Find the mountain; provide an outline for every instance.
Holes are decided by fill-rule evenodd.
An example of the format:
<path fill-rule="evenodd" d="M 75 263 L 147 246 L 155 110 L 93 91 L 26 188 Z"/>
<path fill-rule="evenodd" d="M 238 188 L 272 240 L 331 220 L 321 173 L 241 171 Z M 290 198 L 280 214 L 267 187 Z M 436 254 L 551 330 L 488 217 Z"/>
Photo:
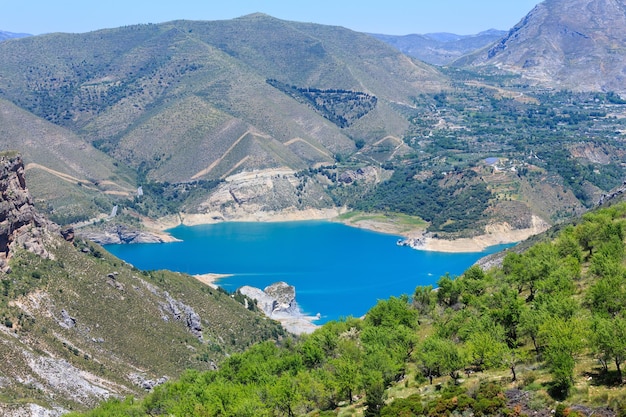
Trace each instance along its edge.
<path fill-rule="evenodd" d="M 0 30 L 0 42 L 10 39 L 15 38 L 22 38 L 32 36 L 32 35 L 24 33 L 14 33 Z"/>
<path fill-rule="evenodd" d="M 502 38 L 507 32 L 491 29 L 475 35 L 458 35 L 450 33 L 443 33 L 415 34 L 400 36 L 377 34 L 371 34 L 376 38 L 381 40 L 396 48 L 406 55 L 413 57 L 434 65 L 445 65 L 449 64 L 463 56 L 489 45 Z"/>
<path fill-rule="evenodd" d="M 204 284 L 191 276 L 163 271 L 143 272 L 111 256 L 99 246 L 75 237 L 72 229 L 62 229 L 50 222 L 34 208 L 24 175 L 24 163 L 16 153 L 1 153 L 0 158 L 0 249 L 2 253 L 0 260 L 0 350 L 4 359 L 0 364 L 1 385 L 0 412 L 3 416 L 40 415 L 57 416 L 69 410 L 85 409 L 111 396 L 141 395 L 156 384 L 178 376 L 186 369 L 211 370 L 227 356 L 259 341 L 276 339 L 285 333 L 279 324 L 265 318 L 251 305 L 247 308 L 228 294 Z"/>
<path fill-rule="evenodd" d="M 119 161 L 141 171 L 149 179 L 172 182 L 219 178 L 244 170 L 284 167 L 300 170 L 316 163 L 331 163 L 336 155 L 355 151 L 355 141 L 373 142 L 389 136 L 401 137 L 409 124 L 400 109 L 410 105 L 410 98 L 426 91 L 438 91 L 445 79 L 438 71 L 420 62 L 408 59 L 393 48 L 368 36 L 342 28 L 282 21 L 265 15 L 256 14 L 227 21 L 202 22 L 178 21 L 155 25 L 139 25 L 82 34 L 51 34 L 0 44 L 0 96 L 44 119 L 69 129 Z"/>
<path fill-rule="evenodd" d="M 537 6 L 502 38 L 497 44 L 457 61 L 455 65 L 468 65 L 475 68 L 491 66 L 522 75 L 530 82 L 556 89 L 570 89 L 576 91 L 605 91 L 626 92 L 624 69 L 626 65 L 626 6 L 622 0 L 546 0 Z"/>

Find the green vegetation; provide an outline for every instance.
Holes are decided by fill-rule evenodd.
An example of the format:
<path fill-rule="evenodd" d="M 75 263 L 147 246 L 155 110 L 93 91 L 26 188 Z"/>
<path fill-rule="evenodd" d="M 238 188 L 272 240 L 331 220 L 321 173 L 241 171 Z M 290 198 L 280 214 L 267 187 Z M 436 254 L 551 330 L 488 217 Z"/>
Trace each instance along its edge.
<path fill-rule="evenodd" d="M 609 405 L 618 414 L 626 409 L 622 371 L 626 355 L 626 319 L 623 307 L 626 303 L 626 247 L 624 242 L 626 222 L 626 202 L 587 214 L 576 224 L 565 227 L 552 241 L 544 240 L 522 253 L 509 252 L 501 267 L 485 271 L 474 265 L 459 277 L 441 276 L 436 293 L 431 287 L 418 287 L 412 297 L 402 296 L 379 301 L 362 320 L 352 318 L 328 323 L 309 336 L 283 339 L 281 343 L 263 342 L 225 360 L 218 371 L 205 372 L 189 371 L 178 380 L 159 386 L 143 400 L 110 400 L 86 416 L 133 415 L 220 415 L 233 416 L 358 415 L 379 416 L 414 415 L 443 416 L 461 414 L 518 416 L 557 406 L 558 415 L 577 415 L 568 405 L 580 403 L 590 406 Z"/>
<path fill-rule="evenodd" d="M 376 105 L 377 101 L 376 97 L 365 93 L 338 89 L 328 90 L 323 90 L 315 88 L 300 88 L 282 83 L 274 79 L 268 79 L 267 83 L 303 103 L 311 106 L 320 114 L 341 128 L 349 127 L 357 120 L 369 113 Z M 359 149 L 364 146 L 364 142 L 356 140 L 356 144 Z"/>
<path fill-rule="evenodd" d="M 456 87 L 454 91 L 420 95 L 414 99 L 415 110 L 408 111 L 411 126 L 404 139 L 404 144 L 412 149 L 379 165 L 383 172 L 394 172 L 390 177 L 384 176 L 378 184 L 356 182 L 328 188 L 337 204 L 368 212 L 401 213 L 420 217 L 429 222 L 429 230 L 443 237 L 469 236 L 483 233 L 486 222 L 506 222 L 518 228 L 530 227 L 531 213 L 556 223 L 580 213 L 597 202 L 600 195 L 620 185 L 626 173 L 620 159 L 624 149 L 623 133 L 624 121 L 616 116 L 623 106 L 610 99 L 614 94 L 558 92 L 547 92 L 519 84 L 515 77 L 491 77 L 460 70 L 449 70 L 449 74 Z M 362 151 L 348 158 L 343 158 L 336 171 L 371 164 L 370 158 L 376 158 L 374 147 L 365 146 Z"/>
<path fill-rule="evenodd" d="M 401 231 L 399 232 L 414 230 L 427 227 L 428 223 L 421 218 L 404 214 L 394 213 L 378 213 L 366 212 L 352 211 L 341 215 L 338 218 L 339 221 L 352 225 L 358 226 L 362 222 L 369 222 L 380 223 L 386 225 L 393 226 L 394 230 Z"/>
<path fill-rule="evenodd" d="M 442 175 L 435 176 L 423 181 L 415 180 L 416 169 L 397 169 L 390 180 L 383 183 L 372 192 L 366 195 L 359 201 L 353 204 L 356 209 L 363 211 L 379 211 L 403 213 L 414 216 L 418 216 L 430 223 L 429 230 L 455 232 L 473 226 L 485 219 L 484 214 L 490 198 L 490 193 L 484 183 L 476 181 L 472 184 L 455 181 L 446 181 L 446 177 Z"/>
<path fill-rule="evenodd" d="M 480 83 L 481 75 L 455 70 L 450 73 L 461 90 L 421 96 L 414 101 L 419 110 L 413 118 L 413 130 L 407 137 L 407 143 L 418 151 L 426 151 L 420 162 L 421 170 L 444 164 L 441 169 L 450 170 L 451 161 L 459 168 L 467 169 L 484 157 L 495 156 L 515 161 L 520 177 L 526 173 L 524 166 L 536 166 L 558 175 L 566 188 L 571 189 L 579 200 L 588 207 L 595 203 L 591 191 L 593 187 L 606 191 L 620 184 L 625 174 L 624 168 L 620 166 L 618 149 L 623 149 L 620 131 L 625 123 L 616 118 L 614 112 L 620 107 L 601 93 L 546 92 L 515 84 L 515 80 L 494 78 L 480 87 L 472 86 Z M 419 137 L 428 137 L 420 142 Z"/>

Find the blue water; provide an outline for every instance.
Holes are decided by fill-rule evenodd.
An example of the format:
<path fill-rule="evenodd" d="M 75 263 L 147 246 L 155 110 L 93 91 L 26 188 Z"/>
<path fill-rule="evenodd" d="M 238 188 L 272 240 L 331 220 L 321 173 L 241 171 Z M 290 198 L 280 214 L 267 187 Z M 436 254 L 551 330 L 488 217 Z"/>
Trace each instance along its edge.
<path fill-rule="evenodd" d="M 106 250 L 140 269 L 149 270 L 165 269 L 193 274 L 216 273 L 234 275 L 220 280 L 218 284 L 231 292 L 244 284 L 262 288 L 278 281 L 284 281 L 296 287 L 296 299 L 304 313 L 314 315 L 320 312 L 319 324 L 344 317 L 361 316 L 380 299 L 406 294 L 412 294 L 418 285 L 434 285 L 443 274 L 459 275 L 481 257 L 501 250 L 510 245 L 493 246 L 484 252 L 456 254 L 422 251 L 396 245 L 397 237 L 323 221 L 276 223 L 241 223 L 231 222 L 191 227 L 181 226 L 168 231 L 182 242 L 162 244 L 107 245 Z"/>

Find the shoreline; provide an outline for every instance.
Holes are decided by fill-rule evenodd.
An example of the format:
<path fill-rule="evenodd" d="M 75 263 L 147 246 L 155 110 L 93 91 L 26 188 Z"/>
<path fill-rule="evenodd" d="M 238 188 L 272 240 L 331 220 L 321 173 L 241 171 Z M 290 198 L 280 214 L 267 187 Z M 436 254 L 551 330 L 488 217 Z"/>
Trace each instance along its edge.
<path fill-rule="evenodd" d="M 205 273 L 203 274 L 199 274 L 191 275 L 196 279 L 204 284 L 216 289 L 219 287 L 215 282 L 220 279 L 225 278 L 232 276 L 232 274 Z"/>
<path fill-rule="evenodd" d="M 191 226 L 222 223 L 223 222 L 283 222 L 317 220 L 325 220 L 339 223 L 349 226 L 400 237 L 405 239 L 406 245 L 417 250 L 450 253 L 459 253 L 482 252 L 489 247 L 504 244 L 516 243 L 547 230 L 550 226 L 546 221 L 533 215 L 531 227 L 523 229 L 514 229 L 507 223 L 494 224 L 486 226 L 484 234 L 470 238 L 460 238 L 451 240 L 435 238 L 426 233 L 424 226 L 413 226 L 399 223 L 391 219 L 375 219 L 364 213 L 364 219 L 339 218 L 343 214 L 349 213 L 346 207 L 342 208 L 291 210 L 249 213 L 233 216 L 226 216 L 217 212 L 202 214 L 180 214 L 166 217 L 155 220 L 144 220 L 144 224 L 147 228 L 152 229 L 165 243 L 178 240 L 166 231 L 180 225 Z"/>

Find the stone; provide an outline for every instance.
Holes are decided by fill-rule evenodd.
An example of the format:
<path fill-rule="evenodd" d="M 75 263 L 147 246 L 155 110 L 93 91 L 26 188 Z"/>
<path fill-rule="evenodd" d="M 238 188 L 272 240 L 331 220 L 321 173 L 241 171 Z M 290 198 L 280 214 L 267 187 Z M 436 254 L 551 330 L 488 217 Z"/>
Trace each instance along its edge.
<path fill-rule="evenodd" d="M 52 257 L 45 248 L 45 241 L 48 236 L 59 231 L 59 227 L 47 220 L 37 212 L 34 206 L 24 178 L 24 166 L 21 156 L 4 153 L 0 155 L 0 269 L 8 272 L 8 261 L 16 245 L 45 258 Z"/>
<path fill-rule="evenodd" d="M 74 227 L 67 227 L 60 230 L 61 234 L 65 240 L 69 242 L 73 242 L 75 237 Z"/>
<path fill-rule="evenodd" d="M 68 312 L 64 309 L 61 312 L 61 321 L 58 322 L 60 326 L 66 328 L 66 329 L 70 329 L 76 326 L 76 320 L 75 318 L 70 316 Z"/>

